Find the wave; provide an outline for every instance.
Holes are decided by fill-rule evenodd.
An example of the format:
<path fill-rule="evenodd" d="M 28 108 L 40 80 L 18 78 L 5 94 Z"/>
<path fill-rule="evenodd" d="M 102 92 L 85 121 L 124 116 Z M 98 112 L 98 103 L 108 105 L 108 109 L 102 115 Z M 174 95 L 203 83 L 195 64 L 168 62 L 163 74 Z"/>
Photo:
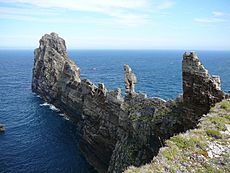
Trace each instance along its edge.
<path fill-rule="evenodd" d="M 56 112 L 60 112 L 60 109 L 57 108 L 53 105 L 46 102 L 42 104 L 39 105 L 43 107 L 44 106 L 48 106 L 49 108 L 50 109 Z M 66 120 L 69 121 L 70 120 L 68 116 L 64 113 L 60 113 L 58 114 Z"/>
<path fill-rule="evenodd" d="M 68 121 L 71 120 L 66 116 L 63 118 Z"/>
<path fill-rule="evenodd" d="M 70 120 L 68 116 L 64 113 L 62 113 L 58 114 L 66 120 L 69 121 Z"/>
<path fill-rule="evenodd" d="M 42 106 L 49 106 L 50 104 L 49 105 L 46 101 L 45 103 L 39 105 Z"/>
<path fill-rule="evenodd" d="M 57 108 L 53 105 L 46 102 L 42 104 L 39 105 L 42 106 L 49 106 L 50 109 L 57 112 L 60 112 L 60 109 Z"/>
<path fill-rule="evenodd" d="M 62 117 L 67 116 L 63 113 L 58 114 Z"/>

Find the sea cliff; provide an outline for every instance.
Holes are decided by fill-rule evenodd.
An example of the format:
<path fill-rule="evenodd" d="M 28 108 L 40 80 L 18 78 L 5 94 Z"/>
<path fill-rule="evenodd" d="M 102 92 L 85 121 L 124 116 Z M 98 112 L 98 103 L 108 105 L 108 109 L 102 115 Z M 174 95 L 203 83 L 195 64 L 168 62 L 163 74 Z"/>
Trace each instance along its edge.
<path fill-rule="evenodd" d="M 35 57 L 34 62 L 32 84 L 32 91 L 40 95 L 46 101 L 54 105 L 67 114 L 76 124 L 80 131 L 81 138 L 80 145 L 81 150 L 88 161 L 99 172 L 123 172 L 129 165 L 140 166 L 151 161 L 153 157 L 157 155 L 160 148 L 165 144 L 165 140 L 179 133 L 195 127 L 203 115 L 208 113 L 211 107 L 222 100 L 230 97 L 221 90 L 219 76 L 210 76 L 208 72 L 202 64 L 195 52 L 184 53 L 182 63 L 183 95 L 173 100 L 166 101 L 160 98 L 149 98 L 144 94 L 135 92 L 135 85 L 138 79 L 129 65 L 124 65 L 125 96 L 122 96 L 120 87 L 113 91 L 108 91 L 103 83 L 96 85 L 87 79 L 81 79 L 80 72 L 80 68 L 70 60 L 68 56 L 65 41 L 55 33 L 46 34 L 41 38 L 39 48 L 35 49 L 34 53 Z"/>
<path fill-rule="evenodd" d="M 230 129 L 230 100 L 225 100 L 212 107 L 209 113 L 201 118 L 197 128 L 192 130 L 189 130 L 184 133 L 179 134 L 172 137 L 166 141 L 166 146 L 161 148 L 157 156 L 152 159 L 151 163 L 145 165 L 138 168 L 133 166 L 128 168 L 125 173 L 180 173 L 192 173 L 190 172 L 199 173 L 205 172 L 208 173 L 226 173 L 230 172 Z"/>

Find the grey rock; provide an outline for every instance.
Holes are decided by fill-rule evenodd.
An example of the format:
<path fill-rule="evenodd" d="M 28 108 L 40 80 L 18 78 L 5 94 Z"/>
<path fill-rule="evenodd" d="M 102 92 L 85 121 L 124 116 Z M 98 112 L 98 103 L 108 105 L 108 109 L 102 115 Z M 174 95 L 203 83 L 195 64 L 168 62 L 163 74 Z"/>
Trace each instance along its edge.
<path fill-rule="evenodd" d="M 183 100 L 185 116 L 183 119 L 184 123 L 188 125 L 186 126 L 189 128 L 195 127 L 194 126 L 201 117 L 203 114 L 207 114 L 211 107 L 215 105 L 215 103 L 219 102 L 223 99 L 225 98 L 225 94 L 222 90 L 221 92 L 220 83 L 220 77 L 218 76 L 210 76 L 205 68 L 201 63 L 197 56 L 195 52 L 191 52 L 189 53 L 185 53 L 183 57 L 182 67 L 183 87 Z"/>
<path fill-rule="evenodd" d="M 220 77 L 210 77 L 208 72 L 200 62 L 195 52 L 185 53 L 183 57 L 182 67 L 183 75 L 183 96 L 173 100 L 166 101 L 159 98 L 148 98 L 144 93 L 135 93 L 135 86 L 137 79 L 129 65 L 124 65 L 124 69 L 126 96 L 121 95 L 121 89 L 117 89 L 113 91 L 108 91 L 102 82 L 97 86 L 87 79 L 80 80 L 80 68 L 69 59 L 66 49 L 65 41 L 55 33 L 50 34 L 46 34 L 41 38 L 39 48 L 35 49 L 34 53 L 35 57 L 34 62 L 32 84 L 32 90 L 41 96 L 41 98 L 54 105 L 69 116 L 70 119 L 76 122 L 76 128 L 80 128 L 80 148 L 89 163 L 94 166 L 98 172 L 121 172 L 130 165 L 139 166 L 151 161 L 158 151 L 164 141 L 175 134 L 186 130 L 195 126 L 202 114 L 207 113 L 212 105 L 223 99 L 225 95 L 220 89 Z"/>
<path fill-rule="evenodd" d="M 125 79 L 125 84 L 126 94 L 131 94 L 135 93 L 135 84 L 137 83 L 137 79 L 135 75 L 132 71 L 133 70 L 129 67 L 130 66 L 126 64 L 124 65 Z"/>

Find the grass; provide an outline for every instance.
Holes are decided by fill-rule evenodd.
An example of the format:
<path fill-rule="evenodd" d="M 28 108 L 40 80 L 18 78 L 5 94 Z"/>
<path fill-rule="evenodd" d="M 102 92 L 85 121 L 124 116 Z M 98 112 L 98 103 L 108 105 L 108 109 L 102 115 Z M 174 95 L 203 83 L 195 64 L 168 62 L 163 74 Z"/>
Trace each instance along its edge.
<path fill-rule="evenodd" d="M 230 100 L 224 100 L 211 109 L 210 113 L 202 118 L 199 123 L 197 128 L 178 135 L 172 137 L 168 140 L 165 141 L 166 147 L 160 149 L 158 156 L 154 157 L 151 163 L 141 167 L 137 168 L 134 167 L 125 173 L 131 173 L 136 172 L 140 173 L 161 172 L 194 172 L 198 173 L 207 172 L 214 172 L 219 173 L 230 172 L 230 168 L 229 163 L 230 161 L 229 156 L 230 154 L 227 149 L 229 145 L 229 134 L 225 133 L 227 129 L 226 124 L 230 124 Z M 218 156 L 210 157 L 209 152 L 213 152 L 209 145 L 214 145 L 219 144 L 224 150 Z"/>
<path fill-rule="evenodd" d="M 222 116 L 213 116 L 208 118 L 209 121 L 214 124 L 217 129 L 223 131 L 227 130 L 226 129 L 225 123 L 226 124 L 230 123 L 229 122 L 229 120 L 230 119 L 226 119 L 228 118 L 229 118 L 229 116 L 230 115 L 226 115 L 226 117 L 228 117 L 226 118 L 225 117 L 225 116 L 220 117 Z"/>
<path fill-rule="evenodd" d="M 178 152 L 178 148 L 177 147 L 173 147 L 171 148 L 165 148 L 163 152 L 162 153 L 163 156 L 170 160 L 171 160 L 175 157 Z"/>
<path fill-rule="evenodd" d="M 178 136 L 171 137 L 170 140 L 174 142 L 176 146 L 177 144 L 178 148 L 183 149 L 192 149 L 196 147 L 203 148 L 207 147 L 206 146 L 206 145 L 203 141 L 202 143 L 202 139 L 199 137 L 194 137 L 196 136 L 192 137 L 193 136 L 188 137 L 180 135 L 176 135 Z"/>
<path fill-rule="evenodd" d="M 221 135 L 220 131 L 213 129 L 208 129 L 206 132 L 208 136 L 213 137 L 217 139 L 221 139 L 222 137 L 222 133 Z"/>
<path fill-rule="evenodd" d="M 229 100 L 225 100 L 220 103 L 220 108 L 224 109 L 228 111 L 230 111 L 230 101 Z"/>

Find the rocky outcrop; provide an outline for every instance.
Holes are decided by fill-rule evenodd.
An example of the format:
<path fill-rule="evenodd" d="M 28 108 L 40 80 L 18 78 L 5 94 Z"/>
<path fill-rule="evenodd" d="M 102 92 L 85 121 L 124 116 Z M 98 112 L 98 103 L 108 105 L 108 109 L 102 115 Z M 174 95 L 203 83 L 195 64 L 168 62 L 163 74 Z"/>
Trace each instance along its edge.
<path fill-rule="evenodd" d="M 95 85 L 90 81 L 86 79 L 82 80 L 80 78 L 80 70 L 69 58 L 66 51 L 65 41 L 56 34 L 54 33 L 43 35 L 40 41 L 40 46 L 34 52 L 35 56 L 33 72 L 32 87 L 32 91 L 40 95 L 43 99 L 59 108 L 70 116 L 74 120 L 79 123 L 81 134 L 81 139 L 80 146 L 82 151 L 90 163 L 100 172 L 106 172 L 108 167 L 111 156 L 117 140 L 117 129 L 119 126 L 119 121 L 125 119 L 125 113 L 121 106 L 124 100 L 121 94 L 121 90 L 109 91 L 105 88 L 104 84 Z"/>
<path fill-rule="evenodd" d="M 126 95 L 123 97 L 119 88 L 113 91 L 108 91 L 103 83 L 96 85 L 89 80 L 80 78 L 80 69 L 69 58 L 66 51 L 65 41 L 56 34 L 53 33 L 44 35 L 40 41 L 39 48 L 35 49 L 35 56 L 33 72 L 32 87 L 33 92 L 37 93 L 45 100 L 53 104 L 68 115 L 75 121 L 80 130 L 80 149 L 84 154 L 89 163 L 93 165 L 98 172 L 122 172 L 126 167 L 131 165 L 138 166 L 150 162 L 155 155 L 157 155 L 159 148 L 164 145 L 164 141 L 175 134 L 186 130 L 195 126 L 200 116 L 209 111 L 210 106 L 224 98 L 224 94 L 220 89 L 220 81 L 218 77 L 210 77 L 205 69 L 200 63 L 195 53 L 185 54 L 183 60 L 183 96 L 173 100 L 166 101 L 159 98 L 149 98 L 144 94 L 136 93 L 134 89 L 137 81 L 136 76 L 128 65 L 124 65 Z"/>
<path fill-rule="evenodd" d="M 5 128 L 4 124 L 0 124 L 0 133 L 1 133 L 5 132 Z"/>
<path fill-rule="evenodd" d="M 196 124 L 203 114 L 207 114 L 211 107 L 215 105 L 215 103 L 219 102 L 226 97 L 223 91 L 221 91 L 220 82 L 220 77 L 218 76 L 210 76 L 205 68 L 201 63 L 198 58 L 198 57 L 195 52 L 191 52 L 189 53 L 185 53 L 183 56 L 182 68 L 183 76 L 183 95 L 184 113 L 185 117 L 183 118 L 184 122 L 188 128 L 192 128 Z"/>
<path fill-rule="evenodd" d="M 230 172 L 230 130 L 230 100 L 225 100 L 221 102 L 216 104 L 207 115 L 201 118 L 197 128 L 174 136 L 167 140 L 166 141 L 166 146 L 161 148 L 158 155 L 149 163 L 140 167 L 129 167 L 124 173 L 147 173 L 151 172 L 168 173 L 174 172 L 179 173 L 202 172 L 212 173 L 217 172 L 225 173 Z"/>
<path fill-rule="evenodd" d="M 61 38 L 55 33 L 54 33 L 44 35 L 41 39 L 39 48 L 35 49 L 34 54 L 35 55 L 33 71 L 32 86 L 32 91 L 33 91 L 43 96 L 43 98 L 49 102 L 52 102 L 59 98 L 61 91 L 65 90 L 65 86 L 71 81 L 80 82 L 80 69 L 69 59 L 67 54 L 66 49 L 65 41 Z"/>

